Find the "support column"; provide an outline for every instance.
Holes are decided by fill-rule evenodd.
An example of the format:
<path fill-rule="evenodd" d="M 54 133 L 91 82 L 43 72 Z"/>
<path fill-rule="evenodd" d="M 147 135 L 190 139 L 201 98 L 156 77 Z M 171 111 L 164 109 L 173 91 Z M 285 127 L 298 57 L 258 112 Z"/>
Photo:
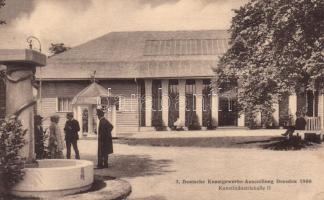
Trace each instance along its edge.
<path fill-rule="evenodd" d="M 168 93 L 169 85 L 169 80 L 162 80 L 162 117 L 163 125 L 167 127 L 168 127 L 169 115 L 169 91 Z"/>
<path fill-rule="evenodd" d="M 200 126 L 202 126 L 203 108 L 202 110 L 203 104 L 202 92 L 203 88 L 203 81 L 201 80 L 197 80 L 195 81 L 196 87 L 196 92 L 195 97 L 196 95 L 195 101 L 196 113 L 198 120 Z"/>
<path fill-rule="evenodd" d="M 88 134 L 93 134 L 94 130 L 93 132 L 93 110 L 92 105 L 89 105 L 88 108 Z"/>
<path fill-rule="evenodd" d="M 211 104 L 211 111 L 212 125 L 213 127 L 217 127 L 218 126 L 219 112 L 219 97 L 218 93 L 216 89 L 213 89 L 211 95 L 212 95 Z"/>
<path fill-rule="evenodd" d="M 292 119 L 291 123 L 294 123 L 290 125 L 294 125 L 296 119 L 297 105 L 297 95 L 295 93 L 289 96 L 289 102 L 288 104 L 289 108 L 288 106 L 289 110 L 288 108 L 289 112 L 288 110 L 289 115 L 293 116 L 292 117 Z"/>
<path fill-rule="evenodd" d="M 34 142 L 34 106 L 36 101 L 33 97 L 32 82 L 35 71 L 37 66 L 44 66 L 46 63 L 46 56 L 38 52 L 31 50 L 0 50 L 0 64 L 7 65 L 6 72 L 7 77 L 6 88 L 6 111 L 7 117 L 16 118 L 21 121 L 24 130 L 26 130 L 26 133 L 24 137 L 26 143 L 20 151 L 20 155 L 26 159 L 29 164 L 35 159 Z"/>
<path fill-rule="evenodd" d="M 243 113 L 239 115 L 238 118 L 238 126 L 240 127 L 244 127 L 245 125 L 245 114 Z"/>
<path fill-rule="evenodd" d="M 321 130 L 324 130 L 324 94 L 319 94 L 319 99 L 318 104 L 319 102 L 318 109 L 318 116 L 320 117 L 321 125 Z"/>
<path fill-rule="evenodd" d="M 237 126 L 240 127 L 245 127 L 245 110 L 239 115 L 238 113 L 238 117 Z M 238 90 L 237 99 L 238 97 L 237 101 L 239 101 L 239 97 L 242 93 L 242 81 L 240 78 L 238 81 Z"/>
<path fill-rule="evenodd" d="M 31 82 L 31 77 L 27 79 L 17 83 L 13 83 L 7 80 L 6 87 L 6 110 L 7 116 L 15 115 L 16 111 L 21 107 L 27 103 L 33 101 L 33 96 Z M 24 146 L 21 151 L 22 157 L 30 158 L 34 158 L 34 143 L 33 116 L 34 114 L 32 105 L 22 111 L 18 118 L 22 124 L 24 129 L 27 129 L 27 133 L 25 136 L 26 143 L 29 144 Z M 20 77 L 33 76 L 32 68 L 21 67 L 17 66 L 9 66 L 7 67 L 17 71 L 12 73 L 11 76 L 15 79 Z"/>
<path fill-rule="evenodd" d="M 274 102 L 272 106 L 273 109 L 275 110 L 272 114 L 273 122 L 273 126 L 278 127 L 279 125 L 279 102 L 277 97 L 274 101 Z"/>
<path fill-rule="evenodd" d="M 151 127 L 152 125 L 152 80 L 145 80 L 145 126 L 147 127 Z"/>
<path fill-rule="evenodd" d="M 185 87 L 186 80 L 179 80 L 179 119 L 182 124 L 185 125 L 185 118 L 186 104 Z"/>
<path fill-rule="evenodd" d="M 83 124 L 82 121 L 82 110 L 80 105 L 76 105 L 77 115 L 74 116 L 75 120 L 76 118 L 79 123 L 80 129 L 80 131 L 78 133 L 80 138 L 81 137 L 82 137 Z"/>
<path fill-rule="evenodd" d="M 256 122 L 255 120 L 256 124 L 256 126 L 259 127 L 261 127 L 262 123 L 262 118 L 261 113 L 259 110 L 256 114 L 255 118 Z"/>
<path fill-rule="evenodd" d="M 72 105 L 72 109 L 73 115 L 75 119 L 78 119 L 78 112 L 77 105 L 73 104 L 75 105 Z"/>
<path fill-rule="evenodd" d="M 111 111 L 112 121 L 111 121 L 114 128 L 113 127 L 112 133 L 112 137 L 117 137 L 117 118 L 116 105 L 113 105 L 111 109 Z"/>

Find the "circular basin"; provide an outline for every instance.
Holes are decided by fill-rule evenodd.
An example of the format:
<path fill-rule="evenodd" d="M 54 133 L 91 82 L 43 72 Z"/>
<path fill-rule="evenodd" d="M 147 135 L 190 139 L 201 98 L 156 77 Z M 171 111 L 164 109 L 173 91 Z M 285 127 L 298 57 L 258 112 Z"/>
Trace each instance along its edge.
<path fill-rule="evenodd" d="M 78 193 L 84 191 L 86 191 L 91 188 L 94 179 L 93 164 L 91 161 L 81 160 L 53 159 L 46 160 L 39 160 L 37 161 L 39 165 L 37 168 L 25 168 L 24 170 L 25 172 L 24 179 L 17 184 L 11 191 L 12 195 L 20 197 L 39 198 L 46 198 Z"/>

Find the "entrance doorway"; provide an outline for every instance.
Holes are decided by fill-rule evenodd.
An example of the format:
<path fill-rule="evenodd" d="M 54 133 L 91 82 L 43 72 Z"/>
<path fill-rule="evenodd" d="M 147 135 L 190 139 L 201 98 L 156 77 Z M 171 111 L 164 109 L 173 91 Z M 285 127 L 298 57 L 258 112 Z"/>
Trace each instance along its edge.
<path fill-rule="evenodd" d="M 82 108 L 82 133 L 83 135 L 87 135 L 89 131 L 89 126 L 88 128 L 89 120 L 89 115 L 88 108 L 84 108 L 83 110 Z"/>
<path fill-rule="evenodd" d="M 77 105 L 76 104 L 75 109 L 76 107 L 74 115 L 75 113 L 76 118 L 79 122 L 80 128 L 80 133 L 84 136 L 97 134 L 97 126 L 96 109 L 95 105 Z"/>
<path fill-rule="evenodd" d="M 219 100 L 219 126 L 237 126 L 238 119 L 237 104 L 237 100 L 233 98 L 224 97 L 220 97 Z"/>

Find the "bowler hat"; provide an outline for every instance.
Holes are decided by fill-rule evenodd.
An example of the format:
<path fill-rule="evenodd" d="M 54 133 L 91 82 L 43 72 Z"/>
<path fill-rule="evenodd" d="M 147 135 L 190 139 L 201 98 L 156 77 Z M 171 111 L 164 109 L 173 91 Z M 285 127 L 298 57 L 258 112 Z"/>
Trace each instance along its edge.
<path fill-rule="evenodd" d="M 42 120 L 43 118 L 43 117 L 39 115 L 35 115 L 34 118 L 34 120 Z"/>
<path fill-rule="evenodd" d="M 42 117 L 39 115 L 35 115 L 34 118 L 34 123 L 37 124 L 41 124 L 42 123 L 43 117 Z"/>
<path fill-rule="evenodd" d="M 97 109 L 97 115 L 100 116 L 104 116 L 104 112 L 100 109 Z"/>

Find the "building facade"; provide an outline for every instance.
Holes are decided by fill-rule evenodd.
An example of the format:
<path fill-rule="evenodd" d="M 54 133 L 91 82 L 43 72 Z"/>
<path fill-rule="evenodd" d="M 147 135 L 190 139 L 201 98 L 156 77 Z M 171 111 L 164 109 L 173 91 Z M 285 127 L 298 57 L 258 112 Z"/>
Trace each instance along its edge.
<path fill-rule="evenodd" d="M 244 115 L 239 115 L 237 111 L 236 88 L 221 87 L 216 89 L 212 86 L 212 82 L 219 57 L 228 50 L 228 31 L 214 30 L 206 31 L 178 31 L 156 32 L 113 32 L 85 43 L 48 59 L 47 67 L 37 69 L 36 77 L 40 81 L 39 100 L 37 107 L 38 113 L 46 118 L 55 114 L 61 116 L 60 126 L 64 124 L 66 112 L 74 112 L 82 127 L 82 133 L 95 133 L 97 122 L 95 110 L 99 104 L 105 104 L 107 97 L 113 97 L 115 101 L 109 103 L 107 116 L 115 125 L 117 133 L 158 129 L 165 130 L 171 129 L 175 124 L 179 124 L 190 129 L 211 129 L 222 126 L 233 127 L 242 127 L 246 125 Z M 306 92 L 300 95 L 292 95 L 275 105 L 276 111 L 273 115 L 273 127 L 285 124 L 289 115 L 294 115 L 299 108 L 306 107 L 309 116 L 316 117 L 323 129 L 323 100 L 323 93 L 317 91 L 313 93 Z M 108 92 L 106 96 L 98 95 L 98 85 L 93 86 L 93 81 Z M 84 99 L 76 103 L 72 101 L 81 96 Z M 259 125 L 262 125 L 262 117 L 260 113 Z M 45 126 L 49 123 L 47 119 Z M 86 93 L 84 88 L 88 88 Z"/>

